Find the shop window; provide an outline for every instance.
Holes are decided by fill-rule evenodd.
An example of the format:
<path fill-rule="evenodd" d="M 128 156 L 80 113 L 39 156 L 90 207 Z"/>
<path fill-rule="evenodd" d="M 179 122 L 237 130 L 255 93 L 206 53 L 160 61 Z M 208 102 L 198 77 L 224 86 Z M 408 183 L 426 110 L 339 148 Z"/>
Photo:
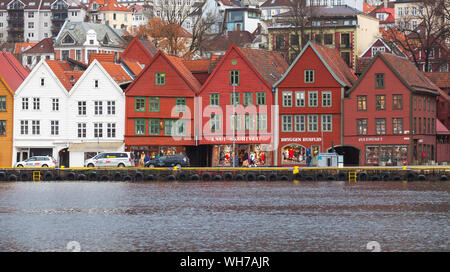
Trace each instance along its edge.
<path fill-rule="evenodd" d="M 308 106 L 311 107 L 318 107 L 318 91 L 309 91 L 308 94 Z"/>
<path fill-rule="evenodd" d="M 253 105 L 253 93 L 251 92 L 244 92 L 243 95 L 243 105 L 246 106 Z"/>
<path fill-rule="evenodd" d="M 264 92 L 256 92 L 257 105 L 266 105 L 266 93 Z"/>
<path fill-rule="evenodd" d="M 283 107 L 292 107 L 292 92 L 290 91 L 284 91 L 283 93 L 282 91 L 283 103 Z"/>
<path fill-rule="evenodd" d="M 282 132 L 292 132 L 292 115 L 281 115 L 282 119 Z"/>
<path fill-rule="evenodd" d="M 314 79 L 315 73 L 314 75 L 314 70 L 304 70 L 304 83 L 314 83 Z"/>
<path fill-rule="evenodd" d="M 318 130 L 318 115 L 308 115 L 308 132 L 317 132 Z"/>
<path fill-rule="evenodd" d="M 367 96 L 363 95 L 365 96 L 357 96 L 357 110 L 360 111 L 366 111 L 367 109 Z"/>
<path fill-rule="evenodd" d="M 155 85 L 165 85 L 166 83 L 165 76 L 165 72 L 156 72 L 155 75 Z"/>
<path fill-rule="evenodd" d="M 239 70 L 230 70 L 230 85 L 239 85 L 239 79 L 240 81 L 239 74 Z"/>
<path fill-rule="evenodd" d="M 395 134 L 403 134 L 403 118 L 392 118 L 392 133 Z"/>
<path fill-rule="evenodd" d="M 407 165 L 408 159 L 408 145 L 369 145 L 365 147 L 366 163 L 368 165 L 393 166 Z"/>
<path fill-rule="evenodd" d="M 304 107 L 305 105 L 305 91 L 296 91 L 295 94 L 296 103 L 296 107 Z"/>
<path fill-rule="evenodd" d="M 381 135 L 387 134 L 386 133 L 386 119 L 382 118 L 376 119 L 375 120 L 376 130 L 376 134 Z"/>
<path fill-rule="evenodd" d="M 305 132 L 306 130 L 306 116 L 304 115 L 295 115 L 295 132 Z"/>
<path fill-rule="evenodd" d="M 219 93 L 211 93 L 210 96 L 210 106 L 219 106 Z"/>
<path fill-rule="evenodd" d="M 307 157 L 306 149 L 305 147 L 297 144 L 292 144 L 290 145 L 284 146 L 281 150 L 282 164 L 305 164 L 306 162 L 306 155 Z"/>
<path fill-rule="evenodd" d="M 158 119 L 149 119 L 149 134 L 152 135 L 160 135 L 160 120 Z"/>
<path fill-rule="evenodd" d="M 145 123 L 145 119 L 135 119 L 135 135 L 145 135 L 146 130 Z"/>
<path fill-rule="evenodd" d="M 149 97 L 149 112 L 159 112 L 160 110 L 160 101 L 159 97 Z"/>
<path fill-rule="evenodd" d="M 383 88 L 385 87 L 384 74 L 382 73 L 378 73 L 376 74 L 375 75 L 375 88 Z"/>
<path fill-rule="evenodd" d="M 386 109 L 385 105 L 386 107 L 386 102 L 385 95 L 377 95 L 376 98 L 376 110 L 384 110 Z"/>
<path fill-rule="evenodd" d="M 368 133 L 368 119 L 357 119 L 357 134 L 360 135 L 367 135 Z"/>

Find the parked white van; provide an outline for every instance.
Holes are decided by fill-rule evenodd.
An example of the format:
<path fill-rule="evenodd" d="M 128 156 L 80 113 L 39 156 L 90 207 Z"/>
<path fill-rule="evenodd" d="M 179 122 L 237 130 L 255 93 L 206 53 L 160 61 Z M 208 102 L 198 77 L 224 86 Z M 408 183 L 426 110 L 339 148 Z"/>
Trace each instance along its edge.
<path fill-rule="evenodd" d="M 104 152 L 100 153 L 84 162 L 84 167 L 130 167 L 134 166 L 134 154 L 130 152 Z"/>

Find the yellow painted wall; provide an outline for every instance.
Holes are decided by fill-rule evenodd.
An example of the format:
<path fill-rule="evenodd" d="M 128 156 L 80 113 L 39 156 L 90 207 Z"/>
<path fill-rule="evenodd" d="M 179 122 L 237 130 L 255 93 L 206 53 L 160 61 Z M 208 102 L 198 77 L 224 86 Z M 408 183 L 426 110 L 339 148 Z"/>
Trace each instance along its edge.
<path fill-rule="evenodd" d="M 13 96 L 10 91 L 3 79 L 0 76 L 0 96 L 6 96 L 6 111 L 0 111 L 0 120 L 6 120 L 6 136 L 0 136 L 0 167 L 11 167 L 12 163 L 13 137 Z"/>

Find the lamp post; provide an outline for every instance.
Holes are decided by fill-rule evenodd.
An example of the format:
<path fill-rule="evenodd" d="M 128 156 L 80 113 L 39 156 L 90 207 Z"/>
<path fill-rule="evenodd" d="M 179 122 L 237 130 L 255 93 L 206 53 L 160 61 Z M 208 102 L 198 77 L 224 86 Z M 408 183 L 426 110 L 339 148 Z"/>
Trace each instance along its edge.
<path fill-rule="evenodd" d="M 235 101 L 236 99 L 235 94 L 235 90 L 236 84 L 234 83 L 232 84 L 233 88 L 233 97 L 232 101 L 233 105 L 233 140 L 232 157 L 232 166 L 234 169 L 235 165 L 235 130 L 236 122 L 235 105 Z"/>

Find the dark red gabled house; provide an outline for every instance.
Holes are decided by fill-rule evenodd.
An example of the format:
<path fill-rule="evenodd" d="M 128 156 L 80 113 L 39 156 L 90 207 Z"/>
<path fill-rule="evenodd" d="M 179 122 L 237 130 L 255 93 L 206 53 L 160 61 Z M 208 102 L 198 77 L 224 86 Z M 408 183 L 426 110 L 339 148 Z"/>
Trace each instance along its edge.
<path fill-rule="evenodd" d="M 280 54 L 271 51 L 241 48 L 233 44 L 221 59 L 199 92 L 198 121 L 199 150 L 207 156 L 204 165 L 213 166 L 230 166 L 233 152 L 233 141 L 235 145 L 235 153 L 241 165 L 245 165 L 249 156 L 254 157 L 255 165 L 273 165 L 273 146 L 272 106 L 274 102 L 272 87 L 275 82 L 280 79 L 283 73 L 287 70 L 288 66 Z"/>
<path fill-rule="evenodd" d="M 316 165 L 319 153 L 325 153 L 334 145 L 338 153 L 344 153 L 342 123 L 342 101 L 345 91 L 350 88 L 357 78 L 341 57 L 338 50 L 325 47 L 309 42 L 295 60 L 280 81 L 275 84 L 276 103 L 279 108 L 279 126 L 276 130 L 279 147 L 276 156 L 277 165 L 287 166 L 298 165 L 305 165 L 307 154 L 312 154 L 312 166 Z"/>
<path fill-rule="evenodd" d="M 389 54 L 377 54 L 368 67 L 349 91 L 344 102 L 344 144 L 355 147 L 355 153 L 359 158 L 359 165 L 378 165 L 385 166 L 407 165 L 415 163 L 426 163 L 436 160 L 436 98 L 439 94 L 439 88 L 435 85 L 407 59 Z"/>
<path fill-rule="evenodd" d="M 126 111 L 125 140 L 126 150 L 138 153 L 143 151 L 152 156 L 184 153 L 192 159 L 193 146 L 195 145 L 194 136 L 194 99 L 201 85 L 188 69 L 184 66 L 182 58 L 167 55 L 159 51 L 152 60 L 126 90 Z"/>
<path fill-rule="evenodd" d="M 135 37 L 128 45 L 124 52 L 120 54 L 120 60 L 122 61 L 127 60 L 136 61 L 143 65 L 148 65 L 156 54 L 158 53 L 158 50 L 154 44 L 150 41 L 146 39 L 139 39 Z"/>

